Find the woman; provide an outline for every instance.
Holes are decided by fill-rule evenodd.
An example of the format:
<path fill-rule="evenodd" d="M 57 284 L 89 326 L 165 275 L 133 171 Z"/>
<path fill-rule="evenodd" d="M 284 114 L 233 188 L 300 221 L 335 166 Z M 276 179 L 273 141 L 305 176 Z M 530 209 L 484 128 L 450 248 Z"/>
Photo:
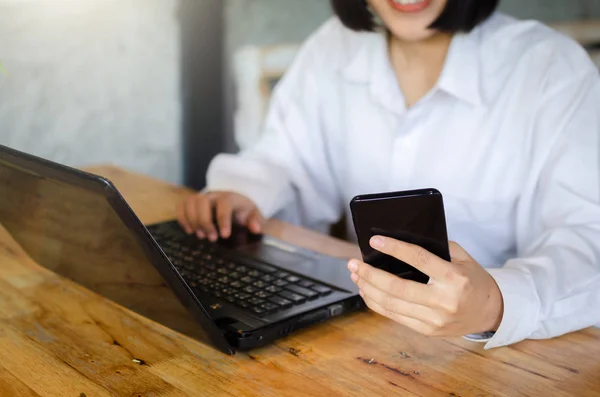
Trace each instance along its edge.
<path fill-rule="evenodd" d="M 486 348 L 507 345 L 528 338 L 550 338 L 600 322 L 600 191 L 599 180 L 600 84 L 597 70 L 579 45 L 536 22 L 522 22 L 494 12 L 498 1 L 488 0 L 332 0 L 337 17 L 330 20 L 308 40 L 275 93 L 263 136 L 255 146 L 238 155 L 219 155 L 210 166 L 207 190 L 180 204 L 179 219 L 186 231 L 211 240 L 229 236 L 232 217 L 259 233 L 263 218 L 293 212 L 298 223 L 320 230 L 339 219 L 353 195 L 435 186 L 444 194 L 450 238 L 462 245 L 452 244 L 452 264 L 414 246 L 376 236 L 371 242 L 373 247 L 415 266 L 432 278 L 427 286 L 404 280 L 354 260 L 347 265 L 369 308 L 423 334 L 448 336 L 483 333 L 491 335 Z M 211 208 L 216 208 L 217 226 L 212 223 Z"/>

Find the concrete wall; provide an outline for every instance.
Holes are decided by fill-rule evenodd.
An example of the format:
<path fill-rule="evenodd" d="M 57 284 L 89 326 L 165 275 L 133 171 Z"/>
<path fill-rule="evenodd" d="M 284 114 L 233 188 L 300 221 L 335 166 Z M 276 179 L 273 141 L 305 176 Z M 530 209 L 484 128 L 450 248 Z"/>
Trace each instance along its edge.
<path fill-rule="evenodd" d="M 75 166 L 102 163 L 112 163 L 175 182 L 181 179 L 180 132 L 179 29 L 177 18 L 177 0 L 0 0 L 0 59 L 7 71 L 7 76 L 0 75 L 0 143 Z"/>

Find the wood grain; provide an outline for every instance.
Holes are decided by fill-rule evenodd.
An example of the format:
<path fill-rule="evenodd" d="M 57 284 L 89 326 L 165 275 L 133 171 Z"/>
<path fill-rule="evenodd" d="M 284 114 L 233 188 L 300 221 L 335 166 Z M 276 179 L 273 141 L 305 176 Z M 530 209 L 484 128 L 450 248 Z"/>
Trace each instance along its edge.
<path fill-rule="evenodd" d="M 589 329 L 547 341 L 526 341 L 507 348 L 484 351 L 483 346 L 458 338 L 426 338 L 372 313 L 358 313 L 301 331 L 262 349 L 229 357 L 212 348 L 129 311 L 37 265 L 4 230 L 0 228 L 0 396 L 221 396 L 356 396 L 369 395 L 430 396 L 600 396 L 600 330 Z M 176 202 L 191 192 L 112 167 L 98 167 L 90 170 L 112 179 L 145 224 L 172 219 Z M 354 246 L 273 220 L 266 231 L 281 239 L 334 255 L 348 257 L 359 254 Z"/>

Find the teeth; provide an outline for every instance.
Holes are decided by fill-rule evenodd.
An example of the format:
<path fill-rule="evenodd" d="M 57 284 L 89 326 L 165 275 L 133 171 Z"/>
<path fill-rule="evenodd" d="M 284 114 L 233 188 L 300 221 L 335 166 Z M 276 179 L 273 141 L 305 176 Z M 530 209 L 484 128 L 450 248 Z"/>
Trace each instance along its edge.
<path fill-rule="evenodd" d="M 401 5 L 410 5 L 420 3 L 424 1 L 425 0 L 393 0 L 394 3 Z"/>

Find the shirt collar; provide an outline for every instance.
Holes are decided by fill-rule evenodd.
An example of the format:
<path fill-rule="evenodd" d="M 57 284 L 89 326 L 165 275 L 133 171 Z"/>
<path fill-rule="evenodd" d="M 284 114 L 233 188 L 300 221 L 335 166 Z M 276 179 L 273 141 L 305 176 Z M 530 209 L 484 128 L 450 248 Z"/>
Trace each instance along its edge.
<path fill-rule="evenodd" d="M 387 41 L 384 33 L 369 33 L 362 36 L 363 42 L 351 57 L 347 65 L 342 68 L 342 74 L 348 81 L 359 84 L 368 84 L 370 93 L 375 100 L 381 105 L 394 113 L 401 114 L 405 111 L 405 104 L 402 93 L 398 84 L 395 73 L 390 61 L 388 53 Z"/>
<path fill-rule="evenodd" d="M 396 76 L 390 62 L 385 35 L 381 33 L 368 33 L 376 37 L 365 38 L 362 44 L 341 70 L 342 74 L 349 82 L 369 84 L 371 93 L 383 105 L 393 111 L 404 111 L 405 107 L 403 97 L 398 84 L 390 84 L 391 81 L 396 82 Z M 481 66 L 479 56 L 479 38 L 476 30 L 468 34 L 457 33 L 451 41 L 444 67 L 434 90 L 441 90 L 459 99 L 478 106 L 482 103 L 480 80 L 481 74 Z"/>
<path fill-rule="evenodd" d="M 438 88 L 456 97 L 474 105 L 479 105 L 482 103 L 481 88 L 481 67 L 479 55 L 479 37 L 476 30 L 468 34 L 460 33 L 456 34 L 452 39 L 443 70 L 437 84 Z"/>

